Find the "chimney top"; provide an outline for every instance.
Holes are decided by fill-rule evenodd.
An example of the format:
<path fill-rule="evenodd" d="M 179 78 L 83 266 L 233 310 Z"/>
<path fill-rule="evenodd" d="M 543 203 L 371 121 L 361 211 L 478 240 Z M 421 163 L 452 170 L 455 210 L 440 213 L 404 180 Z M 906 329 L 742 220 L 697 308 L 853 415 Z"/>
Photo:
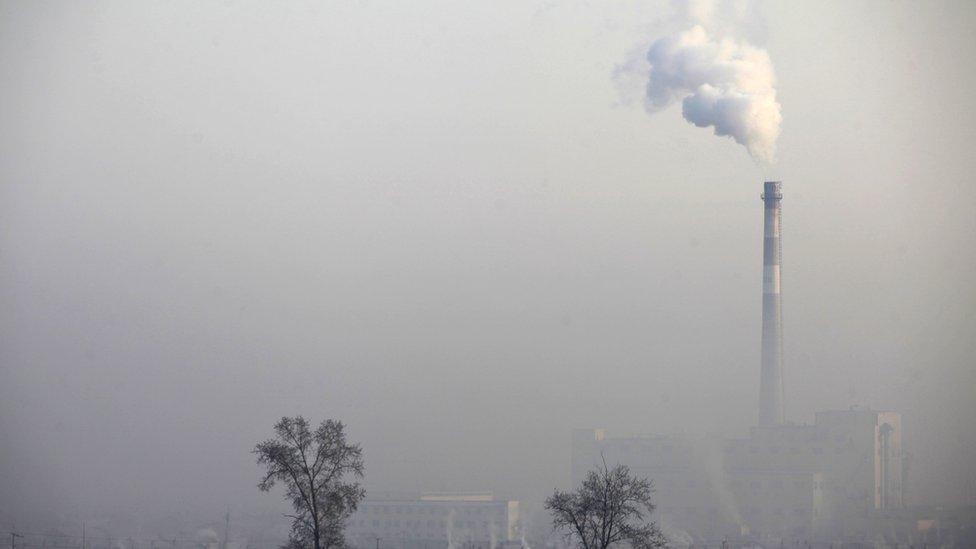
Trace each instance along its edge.
<path fill-rule="evenodd" d="M 764 184 L 764 192 L 762 196 L 763 199 L 782 199 L 783 195 L 781 190 L 782 182 L 780 181 L 765 181 Z"/>

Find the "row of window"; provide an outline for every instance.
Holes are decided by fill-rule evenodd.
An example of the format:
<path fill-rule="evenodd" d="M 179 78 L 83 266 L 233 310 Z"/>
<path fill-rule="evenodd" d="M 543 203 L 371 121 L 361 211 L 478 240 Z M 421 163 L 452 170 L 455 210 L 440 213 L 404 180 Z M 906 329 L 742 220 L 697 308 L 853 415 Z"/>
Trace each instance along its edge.
<path fill-rule="evenodd" d="M 666 492 L 679 487 L 683 484 L 683 488 L 696 488 L 700 485 L 709 489 L 712 489 L 712 483 L 708 481 L 699 482 L 694 479 L 687 479 L 682 483 L 666 478 L 660 478 L 655 482 L 655 486 L 662 491 Z M 766 487 L 779 490 L 785 488 L 787 484 L 783 479 L 773 479 L 765 482 Z M 806 490 L 810 489 L 810 481 L 797 480 L 792 482 L 793 487 L 798 490 Z M 747 485 L 750 489 L 757 490 L 762 488 L 764 482 L 757 480 L 748 481 Z M 729 486 L 734 489 L 742 488 L 744 482 L 740 480 L 734 479 L 729 482 Z M 814 483 L 814 488 L 819 488 L 820 486 Z"/>
<path fill-rule="evenodd" d="M 405 506 L 371 505 L 362 506 L 362 512 L 370 514 L 384 514 L 388 515 L 392 514 L 425 515 L 436 516 L 441 515 L 446 516 L 453 512 L 459 515 L 480 515 L 495 514 L 500 516 L 504 513 L 500 509 L 488 507 L 447 507 Z"/>
<path fill-rule="evenodd" d="M 645 445 L 641 446 L 621 445 L 620 448 L 623 453 L 628 453 L 632 451 L 637 451 L 641 452 L 646 451 L 652 451 L 660 449 L 660 451 L 667 453 L 671 453 L 674 447 L 670 445 L 654 446 Z M 687 449 L 684 450 L 687 452 Z"/>
<path fill-rule="evenodd" d="M 794 516 L 803 516 L 811 513 L 813 509 L 806 507 L 795 507 L 790 511 L 787 510 L 781 507 L 770 508 L 767 514 L 777 517 L 783 517 L 791 514 Z M 763 511 L 757 507 L 750 507 L 745 510 L 746 516 L 753 518 L 757 517 L 763 514 Z"/>
<path fill-rule="evenodd" d="M 689 517 L 698 516 L 700 510 L 702 515 L 713 519 L 718 516 L 719 512 L 718 508 L 714 507 L 710 507 L 705 509 L 700 509 L 696 507 L 662 507 L 658 510 L 663 514 L 673 516 L 684 516 Z M 791 514 L 794 516 L 801 516 L 811 513 L 812 509 L 808 507 L 797 506 L 789 510 L 779 507 L 770 508 L 766 514 L 776 517 L 783 517 Z M 751 518 L 757 517 L 763 514 L 762 508 L 756 507 L 750 507 L 745 509 L 745 515 Z"/>
<path fill-rule="evenodd" d="M 788 453 L 794 455 L 799 455 L 805 451 L 799 447 L 793 446 L 784 448 L 779 446 L 771 446 L 766 448 L 767 454 L 776 455 L 783 453 Z M 645 447 L 633 448 L 629 446 L 621 447 L 623 453 L 628 453 L 634 450 L 641 452 L 652 451 L 656 449 L 653 447 Z M 824 447 L 819 446 L 809 447 L 809 452 L 815 455 L 822 455 L 824 452 Z M 742 448 L 738 446 L 726 446 L 724 450 L 726 454 L 734 454 Z M 850 448 L 850 445 L 839 446 L 834 447 L 834 454 L 841 454 Z M 752 445 L 748 447 L 749 454 L 757 454 L 761 453 L 761 446 Z M 670 446 L 660 446 L 662 452 L 669 453 L 674 449 Z M 686 455 L 692 452 L 685 451 Z"/>
<path fill-rule="evenodd" d="M 766 487 L 776 490 L 784 489 L 786 484 L 782 479 L 773 479 L 765 482 Z M 811 484 L 807 481 L 801 480 L 797 480 L 792 483 L 794 489 L 799 490 L 810 490 Z M 747 485 L 751 490 L 758 491 L 763 487 L 763 482 L 758 480 L 748 481 Z M 738 480 L 732 480 L 729 484 L 732 489 L 738 489 L 743 486 L 743 482 Z"/>
<path fill-rule="evenodd" d="M 774 455 L 779 454 L 783 451 L 783 448 L 776 446 L 767 447 L 767 453 Z M 810 453 L 817 455 L 821 455 L 825 452 L 823 447 L 816 446 L 809 449 Z M 798 455 L 803 451 L 798 447 L 789 447 L 788 450 L 789 454 Z M 759 454 L 761 450 L 759 446 L 749 446 L 749 454 Z M 849 448 L 842 446 L 838 446 L 834 448 L 835 454 L 840 454 Z M 736 451 L 736 447 L 726 447 L 726 453 L 733 453 Z"/>
<path fill-rule="evenodd" d="M 441 520 L 428 520 L 424 521 L 412 520 L 389 520 L 369 519 L 357 519 L 349 521 L 350 526 L 364 528 L 370 527 L 379 528 L 402 528 L 415 530 L 425 528 L 443 530 L 447 528 L 447 521 Z M 478 521 L 455 521 L 451 524 L 453 528 L 461 528 L 474 529 L 478 527 Z M 488 521 L 481 521 L 480 526 L 485 529 L 489 528 L 490 524 Z"/>
<path fill-rule="evenodd" d="M 674 445 L 670 444 L 636 443 L 625 443 L 621 444 L 615 444 L 622 452 L 627 453 L 634 451 L 640 452 L 655 451 L 659 451 L 665 453 L 671 453 L 674 449 Z M 792 442 L 826 442 L 825 437 L 809 435 L 803 436 L 792 435 L 786 438 Z M 844 444 L 852 444 L 853 438 L 846 434 L 836 434 L 833 438 L 834 442 L 839 445 Z M 742 443 L 736 443 L 725 446 L 725 451 L 731 453 L 736 451 L 740 448 Z M 799 447 L 790 447 L 791 453 L 800 453 Z M 681 450 L 687 453 L 691 450 L 689 447 L 682 445 Z M 774 446 L 770 448 L 772 453 L 778 453 L 778 446 Z M 758 448 L 756 445 L 750 448 Z"/>

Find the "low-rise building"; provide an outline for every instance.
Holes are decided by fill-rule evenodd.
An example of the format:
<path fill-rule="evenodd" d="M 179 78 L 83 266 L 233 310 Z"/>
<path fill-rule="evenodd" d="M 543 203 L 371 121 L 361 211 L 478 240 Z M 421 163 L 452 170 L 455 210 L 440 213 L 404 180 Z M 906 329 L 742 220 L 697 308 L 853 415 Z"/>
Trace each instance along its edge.
<path fill-rule="evenodd" d="M 414 497 L 370 498 L 363 502 L 347 524 L 347 538 L 354 546 L 366 549 L 442 549 L 449 547 L 463 549 L 491 549 L 517 541 L 520 537 L 518 501 L 496 500 L 491 493 L 429 493 Z"/>
<path fill-rule="evenodd" d="M 607 437 L 602 430 L 576 430 L 573 438 L 572 477 L 578 484 L 590 469 L 606 464 L 627 464 L 635 474 L 653 479 L 660 523 L 668 530 L 687 533 L 692 539 L 705 541 L 736 537 L 772 539 L 865 540 L 872 537 L 872 519 L 878 512 L 903 506 L 902 477 L 901 422 L 898 413 L 863 410 L 817 412 L 814 425 L 785 424 L 753 428 L 748 439 L 699 438 L 675 435 Z"/>

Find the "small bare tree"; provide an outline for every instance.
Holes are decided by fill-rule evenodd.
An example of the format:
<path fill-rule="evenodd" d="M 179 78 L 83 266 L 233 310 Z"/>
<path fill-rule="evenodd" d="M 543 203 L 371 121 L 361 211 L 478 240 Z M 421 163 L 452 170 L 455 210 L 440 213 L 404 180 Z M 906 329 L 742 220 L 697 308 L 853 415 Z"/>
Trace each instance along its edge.
<path fill-rule="evenodd" d="M 580 486 L 574 492 L 562 492 L 557 490 L 545 501 L 545 507 L 552 513 L 554 529 L 568 532 L 566 537 L 573 538 L 584 549 L 606 549 L 623 543 L 635 549 L 652 549 L 664 547 L 667 539 L 650 517 L 655 508 L 651 498 L 654 488 L 649 480 L 632 475 L 627 466 L 619 465 L 609 469 L 604 461 L 602 469 L 590 471 Z"/>
<path fill-rule="evenodd" d="M 292 520 L 292 528 L 286 547 L 294 549 L 341 547 L 345 545 L 343 531 L 346 519 L 355 511 L 359 503 L 365 496 L 365 491 L 357 480 L 364 477 L 364 465 L 361 446 L 347 442 L 343 423 L 332 419 L 323 422 L 313 432 L 306 418 L 299 416 L 294 418 L 284 417 L 274 426 L 275 436 L 256 445 L 253 453 L 257 455 L 257 463 L 268 469 L 257 486 L 263 491 L 269 491 L 279 481 L 285 486 L 286 496 L 295 511 L 295 515 L 288 515 Z"/>

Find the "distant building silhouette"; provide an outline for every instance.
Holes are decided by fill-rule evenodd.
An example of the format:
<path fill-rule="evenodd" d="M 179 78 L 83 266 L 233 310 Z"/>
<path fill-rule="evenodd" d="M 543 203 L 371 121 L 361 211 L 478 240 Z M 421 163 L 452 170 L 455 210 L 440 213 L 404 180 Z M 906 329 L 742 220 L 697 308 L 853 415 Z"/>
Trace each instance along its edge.
<path fill-rule="evenodd" d="M 863 410 L 817 412 L 814 425 L 781 425 L 753 428 L 748 438 L 709 439 L 684 436 L 647 436 L 607 437 L 602 430 L 575 430 L 573 438 L 572 475 L 575 483 L 581 481 L 586 472 L 602 462 L 627 464 L 636 473 L 654 480 L 660 522 L 670 531 L 682 531 L 697 540 L 715 540 L 730 536 L 771 539 L 866 540 L 874 536 L 877 512 L 903 506 L 901 419 L 898 413 Z"/>
<path fill-rule="evenodd" d="M 636 474 L 651 478 L 656 485 L 660 524 L 674 536 L 700 543 L 730 538 L 776 540 L 872 540 L 878 535 L 885 511 L 903 507 L 903 482 L 901 417 L 898 413 L 856 409 L 818 412 L 813 425 L 797 425 L 786 422 L 783 383 L 781 309 L 781 182 L 764 183 L 763 307 L 758 425 L 752 429 L 748 438 L 700 438 L 681 436 L 648 436 L 606 437 L 603 430 L 575 430 L 572 438 L 572 479 L 578 484 L 589 470 L 603 463 L 629 465 Z"/>
<path fill-rule="evenodd" d="M 520 546 L 519 501 L 494 500 L 492 493 L 429 493 L 414 497 L 405 496 L 382 498 L 368 498 L 348 521 L 346 534 L 347 540 L 355 546 L 365 549 L 404 549 L 443 549 L 451 546 L 460 549 L 489 549 L 512 545 Z"/>

